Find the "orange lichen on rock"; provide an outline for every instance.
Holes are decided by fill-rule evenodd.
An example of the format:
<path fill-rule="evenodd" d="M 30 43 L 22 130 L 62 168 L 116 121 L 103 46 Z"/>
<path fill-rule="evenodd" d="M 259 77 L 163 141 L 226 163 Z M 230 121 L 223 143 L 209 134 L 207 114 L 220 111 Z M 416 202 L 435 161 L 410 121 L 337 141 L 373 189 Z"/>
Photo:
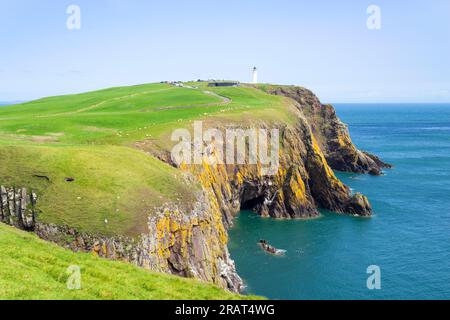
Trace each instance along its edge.
<path fill-rule="evenodd" d="M 301 176 L 297 173 L 293 175 L 292 174 L 289 185 L 297 200 L 298 200 L 304 203 L 307 200 L 306 195 L 306 188 Z"/>

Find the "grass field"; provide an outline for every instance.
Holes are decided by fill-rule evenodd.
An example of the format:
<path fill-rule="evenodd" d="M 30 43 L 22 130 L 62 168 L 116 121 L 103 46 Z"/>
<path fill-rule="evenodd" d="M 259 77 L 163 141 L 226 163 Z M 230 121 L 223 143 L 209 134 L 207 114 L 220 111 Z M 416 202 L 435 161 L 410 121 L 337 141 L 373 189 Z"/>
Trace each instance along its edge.
<path fill-rule="evenodd" d="M 102 259 L 87 253 L 75 253 L 39 239 L 32 234 L 24 232 L 0 223 L 0 299 L 134 299 L 242 299 L 243 297 L 223 290 L 213 285 L 200 282 L 196 280 L 150 272 L 127 263 Z M 72 265 L 79 267 L 81 276 L 81 290 L 69 290 L 67 284 L 71 272 L 67 273 L 67 268 Z M 244 297 L 250 299 L 256 298 L 256 297 Z"/>
<path fill-rule="evenodd" d="M 132 236 L 138 235 L 145 231 L 145 218 L 155 208 L 166 202 L 191 203 L 197 187 L 188 186 L 179 171 L 136 148 L 136 141 L 168 147 L 172 130 L 181 127 L 190 127 L 193 120 L 200 119 L 214 122 L 237 123 L 248 121 L 273 121 L 277 119 L 289 122 L 291 118 L 284 98 L 267 94 L 260 90 L 244 87 L 207 87 L 207 83 L 187 83 L 185 87 L 157 83 L 134 86 L 113 88 L 86 93 L 45 98 L 11 106 L 3 106 L 0 110 L 0 185 L 34 188 L 39 196 L 38 204 L 40 220 L 59 224 L 64 223 L 83 231 L 108 235 L 117 234 Z M 65 182 L 66 177 L 75 178 L 74 182 Z"/>

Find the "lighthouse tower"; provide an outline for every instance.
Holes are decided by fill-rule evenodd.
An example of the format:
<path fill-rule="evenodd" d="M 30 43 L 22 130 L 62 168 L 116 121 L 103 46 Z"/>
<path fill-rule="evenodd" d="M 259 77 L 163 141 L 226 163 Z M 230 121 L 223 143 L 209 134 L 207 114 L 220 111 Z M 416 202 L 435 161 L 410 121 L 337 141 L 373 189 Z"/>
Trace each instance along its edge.
<path fill-rule="evenodd" d="M 255 66 L 252 71 L 252 83 L 254 84 L 258 83 L 258 79 L 256 78 L 258 78 L 257 69 Z"/>

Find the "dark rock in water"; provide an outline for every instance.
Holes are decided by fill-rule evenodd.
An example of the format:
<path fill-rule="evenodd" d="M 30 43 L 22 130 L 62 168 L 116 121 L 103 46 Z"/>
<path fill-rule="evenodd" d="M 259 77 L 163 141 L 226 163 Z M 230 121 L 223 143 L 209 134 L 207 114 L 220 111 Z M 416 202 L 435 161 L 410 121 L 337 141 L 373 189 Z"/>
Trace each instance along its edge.
<path fill-rule="evenodd" d="M 374 155 L 364 151 L 362 151 L 365 155 L 369 157 L 381 168 L 391 168 L 394 167 L 390 164 L 384 162 L 378 157 Z"/>
<path fill-rule="evenodd" d="M 266 240 L 261 240 L 258 242 L 262 249 L 269 253 L 276 255 L 283 255 L 285 252 L 285 250 L 278 249 L 269 244 Z"/>
<path fill-rule="evenodd" d="M 367 197 L 359 193 L 357 193 L 352 196 L 348 205 L 347 206 L 347 212 L 351 214 L 365 216 L 370 216 L 370 214 L 364 214 L 364 213 L 373 211 L 372 210 L 372 209 Z"/>

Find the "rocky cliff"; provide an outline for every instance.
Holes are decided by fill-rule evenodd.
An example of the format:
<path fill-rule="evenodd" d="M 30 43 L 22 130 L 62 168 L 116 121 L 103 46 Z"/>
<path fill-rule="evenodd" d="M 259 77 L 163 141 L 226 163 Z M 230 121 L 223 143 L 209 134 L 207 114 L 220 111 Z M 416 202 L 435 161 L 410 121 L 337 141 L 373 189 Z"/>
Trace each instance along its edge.
<path fill-rule="evenodd" d="M 295 102 L 298 109 L 303 113 L 311 127 L 312 132 L 316 139 L 318 144 L 331 168 L 340 171 L 360 173 L 368 173 L 374 175 L 380 175 L 383 168 L 390 168 L 392 165 L 385 163 L 375 156 L 367 152 L 358 150 L 352 142 L 346 125 L 340 121 L 332 105 L 326 104 L 322 104 L 315 94 L 305 88 L 293 86 L 268 86 L 263 88 L 269 93 L 290 98 Z"/>
<path fill-rule="evenodd" d="M 241 208 L 255 210 L 259 215 L 277 218 L 307 218 L 319 215 L 318 208 L 328 209 L 337 212 L 369 217 L 373 211 L 366 197 L 358 193 L 354 194 L 334 175 L 332 169 L 355 172 L 381 174 L 381 168 L 387 165 L 374 156 L 358 150 L 351 141 L 346 126 L 340 122 L 331 106 L 323 105 L 309 90 L 293 87 L 267 87 L 267 92 L 287 97 L 287 106 L 290 110 L 291 122 L 268 119 L 256 119 L 235 121 L 234 126 L 245 129 L 256 125 L 261 128 L 277 128 L 279 132 L 279 165 L 274 175 L 263 175 L 261 163 L 227 164 L 211 164 L 205 161 L 198 165 L 182 164 L 178 166 L 193 183 L 200 183 L 203 189 L 196 195 L 196 202 L 182 208 L 173 203 L 168 203 L 148 213 L 147 232 L 136 238 L 108 237 L 80 232 L 68 226 L 47 224 L 40 222 L 37 195 L 24 188 L 1 188 L 0 220 L 17 227 L 36 232 L 41 238 L 52 241 L 74 250 L 89 251 L 103 257 L 128 261 L 148 269 L 189 277 L 193 277 L 218 284 L 233 291 L 239 291 L 242 287 L 242 282 L 229 255 L 227 247 L 227 229 L 232 223 L 233 217 Z M 143 140 L 136 143 L 136 147 L 175 166 L 170 157 L 170 146 L 153 140 L 150 144 Z M 220 127 L 224 122 L 204 120 L 205 127 Z"/>
<path fill-rule="evenodd" d="M 201 165 L 181 165 L 182 169 L 193 173 L 199 180 L 214 202 L 218 202 L 224 217 L 224 221 L 227 226 L 231 224 L 233 214 L 237 212 L 240 208 L 253 210 L 262 216 L 269 216 L 275 218 L 305 218 L 319 216 L 318 207 L 338 212 L 364 216 L 371 216 L 372 210 L 366 197 L 358 193 L 352 194 L 349 188 L 337 179 L 327 162 L 306 120 L 298 113 L 298 122 L 293 126 L 283 124 L 279 125 L 281 145 L 279 166 L 275 175 L 263 175 L 261 169 L 261 165 L 246 164 L 242 165 L 209 164 L 205 162 Z"/>

